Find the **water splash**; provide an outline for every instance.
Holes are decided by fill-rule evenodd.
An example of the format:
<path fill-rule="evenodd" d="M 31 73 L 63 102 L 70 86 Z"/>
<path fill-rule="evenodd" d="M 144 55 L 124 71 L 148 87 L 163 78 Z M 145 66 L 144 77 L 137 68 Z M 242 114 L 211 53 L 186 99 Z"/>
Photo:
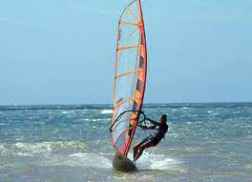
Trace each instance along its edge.
<path fill-rule="evenodd" d="M 140 159 L 138 161 L 137 166 L 139 169 L 143 169 L 160 170 L 167 170 L 172 171 L 185 172 L 185 170 L 183 166 L 183 162 L 173 158 L 170 158 L 165 155 L 159 155 L 151 153 L 144 152 L 144 153 Z"/>

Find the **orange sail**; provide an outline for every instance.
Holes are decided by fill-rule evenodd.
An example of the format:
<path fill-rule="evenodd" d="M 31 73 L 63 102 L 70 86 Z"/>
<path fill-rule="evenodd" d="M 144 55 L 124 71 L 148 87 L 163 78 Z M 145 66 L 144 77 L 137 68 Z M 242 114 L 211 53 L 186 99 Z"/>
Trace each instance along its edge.
<path fill-rule="evenodd" d="M 112 143 L 119 155 L 127 156 L 131 146 L 137 126 L 140 112 L 142 108 L 146 84 L 147 66 L 147 53 L 145 32 L 143 14 L 141 4 L 141 0 L 134 0 L 124 9 L 120 17 L 118 25 L 118 31 L 116 51 L 115 72 L 113 90 L 113 109 L 111 133 L 112 133 Z"/>

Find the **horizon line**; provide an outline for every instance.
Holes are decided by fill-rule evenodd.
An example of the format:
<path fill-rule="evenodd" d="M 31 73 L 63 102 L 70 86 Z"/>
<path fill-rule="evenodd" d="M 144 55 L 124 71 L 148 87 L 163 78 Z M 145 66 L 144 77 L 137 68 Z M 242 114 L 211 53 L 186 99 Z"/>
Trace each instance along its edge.
<path fill-rule="evenodd" d="M 142 104 L 145 105 L 156 105 L 161 104 L 159 105 L 166 104 L 252 104 L 252 101 L 210 101 L 200 102 L 194 101 L 196 102 L 191 101 L 193 102 L 149 102 Z M 51 104 L 53 103 L 49 103 L 47 104 L 0 104 L 0 107 L 11 106 L 66 106 L 83 105 L 112 105 L 112 103 L 77 103 L 61 104 L 57 103 Z"/>

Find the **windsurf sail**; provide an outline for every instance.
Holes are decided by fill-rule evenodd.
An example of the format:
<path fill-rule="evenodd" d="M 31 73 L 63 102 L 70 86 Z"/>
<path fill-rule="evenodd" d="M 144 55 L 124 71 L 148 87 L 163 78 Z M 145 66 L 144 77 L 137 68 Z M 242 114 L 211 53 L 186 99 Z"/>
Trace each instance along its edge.
<path fill-rule="evenodd" d="M 146 39 L 143 15 L 141 3 L 141 0 L 134 0 L 124 9 L 120 17 L 118 25 L 118 29 L 116 51 L 115 71 L 113 89 L 113 108 L 111 132 L 112 134 L 112 143 L 119 155 L 127 156 L 131 146 L 137 127 L 138 122 L 141 112 L 143 103 L 146 84 L 147 66 L 147 56 Z"/>

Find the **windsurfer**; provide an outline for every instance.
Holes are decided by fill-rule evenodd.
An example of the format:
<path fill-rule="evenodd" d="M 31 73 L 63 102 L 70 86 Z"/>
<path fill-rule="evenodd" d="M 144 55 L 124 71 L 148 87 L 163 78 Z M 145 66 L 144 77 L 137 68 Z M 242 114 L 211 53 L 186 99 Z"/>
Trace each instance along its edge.
<path fill-rule="evenodd" d="M 152 125 L 153 126 L 146 126 L 145 124 L 141 123 L 140 123 L 139 127 L 141 127 L 143 129 L 156 129 L 157 131 L 157 133 L 153 136 L 151 135 L 146 138 L 141 142 L 134 147 L 134 161 L 136 161 L 142 154 L 145 149 L 151 147 L 155 146 L 160 143 L 161 139 L 164 138 L 165 135 L 168 130 L 167 118 L 167 114 L 166 116 L 165 114 L 160 117 L 160 122 L 158 122 L 148 119 Z"/>

